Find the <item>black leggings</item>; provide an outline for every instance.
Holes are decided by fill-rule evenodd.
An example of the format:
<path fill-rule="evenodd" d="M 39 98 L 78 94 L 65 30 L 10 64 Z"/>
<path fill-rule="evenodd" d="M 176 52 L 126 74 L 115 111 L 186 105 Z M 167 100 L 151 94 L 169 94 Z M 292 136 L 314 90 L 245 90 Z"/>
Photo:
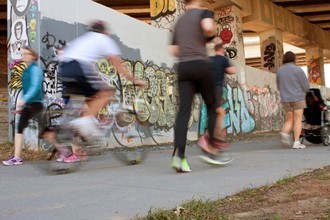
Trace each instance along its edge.
<path fill-rule="evenodd" d="M 26 128 L 28 125 L 29 119 L 31 119 L 32 118 L 43 110 L 43 104 L 39 102 L 34 102 L 36 103 L 25 104 L 24 109 L 23 107 L 22 112 L 19 121 L 17 131 L 17 133 L 22 134 L 25 127 Z"/>
<path fill-rule="evenodd" d="M 207 107 L 208 119 L 208 130 L 210 135 L 213 135 L 213 131 L 215 126 L 216 116 L 216 106 L 214 88 L 214 81 L 213 76 L 211 70 L 211 64 L 207 61 L 198 60 L 198 61 L 181 62 L 178 66 L 178 73 L 179 101 L 179 111 L 177 117 L 176 123 L 174 129 L 174 146 L 178 151 L 177 155 L 182 158 L 185 156 L 185 149 L 187 137 L 188 125 L 189 119 L 191 112 L 192 102 L 193 98 L 196 93 L 200 93 Z"/>

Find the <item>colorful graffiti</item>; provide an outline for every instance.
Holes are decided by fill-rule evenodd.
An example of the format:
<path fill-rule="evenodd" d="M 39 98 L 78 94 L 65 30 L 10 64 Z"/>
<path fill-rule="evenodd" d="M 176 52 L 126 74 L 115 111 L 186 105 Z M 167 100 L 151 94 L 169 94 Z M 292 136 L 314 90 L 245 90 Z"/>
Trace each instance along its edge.
<path fill-rule="evenodd" d="M 226 133 L 233 134 L 248 133 L 254 131 L 268 131 L 279 130 L 284 119 L 284 115 L 280 107 L 280 98 L 278 92 L 267 87 L 262 88 L 250 87 L 244 85 L 240 85 L 235 81 L 232 80 L 225 85 L 223 97 L 225 101 L 222 106 L 226 111 L 226 115 L 224 119 L 224 128 L 226 129 Z M 199 129 L 200 134 L 202 134 L 207 126 L 207 120 L 206 107 L 204 104 L 201 111 L 201 115 Z"/>
<path fill-rule="evenodd" d="M 322 59 L 320 58 L 312 58 L 307 62 L 308 72 L 308 77 L 310 82 L 315 84 L 322 85 L 321 67 L 321 63 Z"/>
<path fill-rule="evenodd" d="M 173 29 L 173 23 L 175 22 L 176 18 L 183 14 L 185 10 L 185 4 L 183 1 L 171 0 L 151 0 L 150 2 L 151 14 L 151 25 L 161 29 L 164 29 L 173 32 L 172 27 Z"/>
<path fill-rule="evenodd" d="M 165 16 L 174 14 L 176 11 L 176 0 L 150 0 L 150 7 L 151 11 L 150 13 L 151 19 L 156 19 L 162 16 Z"/>
<path fill-rule="evenodd" d="M 10 25 L 9 23 L 10 29 L 10 34 L 8 42 L 8 46 L 10 53 L 10 57 L 14 60 L 18 60 L 22 59 L 21 48 L 27 45 L 31 45 L 31 43 L 35 43 L 36 35 L 35 28 L 37 24 L 36 16 L 37 6 L 37 0 L 27 0 L 23 1 L 19 0 L 10 0 Z"/>
<path fill-rule="evenodd" d="M 238 57 L 238 53 L 240 45 L 243 45 L 243 32 L 241 28 L 241 18 L 237 16 L 236 15 L 236 11 L 235 13 L 234 7 L 230 6 L 229 7 L 225 7 L 217 9 L 215 12 L 215 21 L 217 28 L 217 36 L 219 36 L 224 45 L 225 45 L 228 56 L 232 59 L 237 59 Z"/>

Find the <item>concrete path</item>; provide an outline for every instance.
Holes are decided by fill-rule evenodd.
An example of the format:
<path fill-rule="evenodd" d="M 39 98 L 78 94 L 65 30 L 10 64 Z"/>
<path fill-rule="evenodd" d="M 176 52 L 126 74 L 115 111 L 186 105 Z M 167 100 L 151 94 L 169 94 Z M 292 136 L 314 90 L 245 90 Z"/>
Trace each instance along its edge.
<path fill-rule="evenodd" d="M 195 146 L 188 147 L 187 152 L 188 160 L 194 172 L 187 174 L 178 174 L 169 168 L 170 159 L 172 150 L 168 149 L 151 151 L 143 164 L 130 166 L 124 165 L 117 160 L 110 153 L 94 158 L 85 164 L 79 172 L 63 175 L 52 176 L 41 172 L 34 163 L 26 163 L 21 166 L 5 167 L 0 165 L 0 219 L 29 219 L 33 220 L 56 219 L 111 219 L 115 220 L 132 219 L 137 215 L 142 216 L 146 215 L 149 209 L 156 209 L 160 208 L 171 209 L 192 198 L 217 199 L 233 194 L 244 189 L 272 183 L 282 178 L 295 175 L 308 170 L 330 165 L 330 147 L 325 147 L 321 145 L 308 145 L 308 148 L 303 150 L 285 149 L 279 146 L 279 142 L 274 137 L 255 141 L 245 141 L 233 143 L 231 147 L 231 152 L 236 158 L 230 165 L 218 167 L 201 163 L 198 159 L 199 149 Z"/>

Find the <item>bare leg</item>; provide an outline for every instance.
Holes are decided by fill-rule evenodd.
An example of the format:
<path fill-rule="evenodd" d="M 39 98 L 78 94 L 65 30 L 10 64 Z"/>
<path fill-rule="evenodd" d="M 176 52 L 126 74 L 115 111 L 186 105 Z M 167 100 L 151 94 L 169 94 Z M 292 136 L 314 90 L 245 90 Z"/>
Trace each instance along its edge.
<path fill-rule="evenodd" d="M 23 143 L 23 134 L 15 133 L 14 144 L 14 153 L 15 157 L 17 157 L 21 158 Z"/>
<path fill-rule="evenodd" d="M 61 154 L 65 156 L 69 156 L 71 154 L 70 150 L 66 147 L 61 146 L 61 144 L 59 144 L 55 136 L 55 132 L 53 131 L 48 131 L 44 133 L 43 137 L 48 141 L 55 146 L 56 150 Z"/>
<path fill-rule="evenodd" d="M 84 116 L 96 116 L 100 110 L 102 108 L 108 104 L 110 100 L 114 95 L 114 91 L 109 89 L 110 90 L 102 90 L 97 93 L 92 99 L 87 102 L 88 108 L 86 111 Z"/>
<path fill-rule="evenodd" d="M 302 129 L 302 124 L 303 110 L 305 109 L 296 109 L 298 110 L 294 110 L 294 115 L 293 120 L 294 124 L 293 129 L 294 137 L 294 141 L 299 141 L 300 136 Z"/>
<path fill-rule="evenodd" d="M 282 132 L 288 134 L 291 132 L 293 124 L 293 113 L 291 110 L 290 112 L 286 112 L 285 121 L 283 125 Z"/>
<path fill-rule="evenodd" d="M 219 140 L 225 140 L 225 133 L 223 131 L 223 124 L 225 115 L 226 113 L 224 108 L 218 107 L 216 110 L 217 115 L 216 119 L 216 123 L 215 125 L 213 137 Z"/>

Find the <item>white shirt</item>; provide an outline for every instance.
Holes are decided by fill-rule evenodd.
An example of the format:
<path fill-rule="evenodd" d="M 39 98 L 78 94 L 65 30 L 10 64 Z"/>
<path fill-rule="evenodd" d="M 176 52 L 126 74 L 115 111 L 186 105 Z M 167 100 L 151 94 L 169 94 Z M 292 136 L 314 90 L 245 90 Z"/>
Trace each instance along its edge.
<path fill-rule="evenodd" d="M 84 63 L 91 63 L 95 61 L 101 60 L 103 58 L 107 58 L 111 55 L 121 55 L 120 49 L 113 39 L 112 39 L 107 35 L 101 33 L 93 32 L 87 32 L 71 42 L 69 44 L 64 50 L 63 53 L 60 57 L 61 61 L 66 62 L 74 60 L 80 61 Z"/>

